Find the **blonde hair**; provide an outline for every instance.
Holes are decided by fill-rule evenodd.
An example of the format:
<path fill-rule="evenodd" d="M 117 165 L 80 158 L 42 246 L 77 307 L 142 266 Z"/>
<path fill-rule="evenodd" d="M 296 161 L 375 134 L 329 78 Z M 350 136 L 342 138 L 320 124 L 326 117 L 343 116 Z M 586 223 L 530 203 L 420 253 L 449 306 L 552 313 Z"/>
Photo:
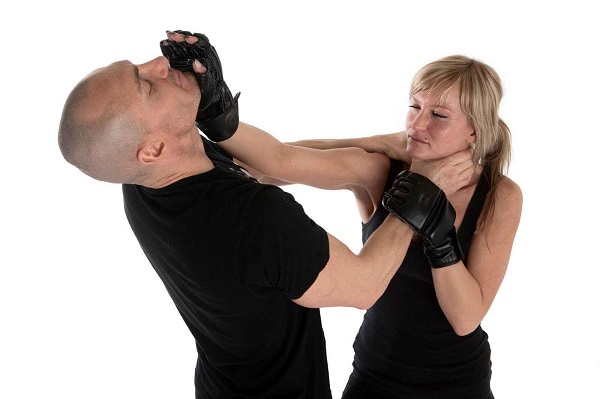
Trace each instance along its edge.
<path fill-rule="evenodd" d="M 511 136 L 509 128 L 499 116 L 498 111 L 503 92 L 501 81 L 499 76 L 494 69 L 484 63 L 471 58 L 460 55 L 453 55 L 437 60 L 426 65 L 417 72 L 413 79 L 410 91 L 411 95 L 424 90 L 441 93 L 442 100 L 454 86 L 459 88 L 461 109 L 476 132 L 476 142 L 474 147 L 473 156 L 474 161 L 490 169 L 490 192 L 488 209 L 478 230 L 491 218 L 494 210 L 496 189 L 499 181 L 508 170 L 511 154 Z"/>

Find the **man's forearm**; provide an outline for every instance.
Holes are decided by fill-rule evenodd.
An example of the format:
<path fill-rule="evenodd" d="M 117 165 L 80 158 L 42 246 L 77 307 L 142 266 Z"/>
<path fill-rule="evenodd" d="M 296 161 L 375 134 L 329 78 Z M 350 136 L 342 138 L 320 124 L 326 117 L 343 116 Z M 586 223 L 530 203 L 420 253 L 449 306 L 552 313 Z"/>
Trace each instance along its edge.
<path fill-rule="evenodd" d="M 365 289 L 367 308 L 372 306 L 383 294 L 392 278 L 404 260 L 408 247 L 413 236 L 413 232 L 408 225 L 402 222 L 394 216 L 390 214 L 384 222 L 371 236 L 362 248 L 358 256 L 365 261 L 364 273 L 362 285 Z"/>
<path fill-rule="evenodd" d="M 333 236 L 329 235 L 329 248 L 330 256 L 327 265 L 320 273 L 317 279 L 301 298 L 294 300 L 299 305 L 313 308 L 320 307 L 343 306 L 367 309 L 373 305 L 383 293 L 403 260 L 413 234 L 411 229 L 405 224 L 394 216 L 389 216 L 379 228 L 374 232 L 358 255 L 354 254 L 346 245 Z"/>

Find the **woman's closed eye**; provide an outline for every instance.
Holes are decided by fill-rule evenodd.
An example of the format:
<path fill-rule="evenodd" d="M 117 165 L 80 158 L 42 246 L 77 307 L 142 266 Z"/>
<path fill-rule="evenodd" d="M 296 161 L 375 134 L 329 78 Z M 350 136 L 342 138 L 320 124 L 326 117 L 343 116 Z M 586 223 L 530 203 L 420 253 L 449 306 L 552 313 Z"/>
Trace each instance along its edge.
<path fill-rule="evenodd" d="M 432 109 L 431 114 L 434 116 L 441 119 L 447 119 L 448 117 L 448 116 L 437 111 L 433 110 Z M 416 110 L 420 110 L 422 108 L 418 105 L 412 104 L 408 107 Z"/>

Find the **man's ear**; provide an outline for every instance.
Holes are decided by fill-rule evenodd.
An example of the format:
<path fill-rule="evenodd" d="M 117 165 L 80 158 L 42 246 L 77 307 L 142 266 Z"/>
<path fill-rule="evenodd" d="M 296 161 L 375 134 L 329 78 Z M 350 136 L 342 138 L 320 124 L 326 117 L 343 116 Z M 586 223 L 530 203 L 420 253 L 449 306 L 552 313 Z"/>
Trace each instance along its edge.
<path fill-rule="evenodd" d="M 153 163 L 159 160 L 164 153 L 165 142 L 161 141 L 160 142 L 150 143 L 144 143 L 138 150 L 137 155 L 137 159 L 144 164 L 148 164 Z"/>

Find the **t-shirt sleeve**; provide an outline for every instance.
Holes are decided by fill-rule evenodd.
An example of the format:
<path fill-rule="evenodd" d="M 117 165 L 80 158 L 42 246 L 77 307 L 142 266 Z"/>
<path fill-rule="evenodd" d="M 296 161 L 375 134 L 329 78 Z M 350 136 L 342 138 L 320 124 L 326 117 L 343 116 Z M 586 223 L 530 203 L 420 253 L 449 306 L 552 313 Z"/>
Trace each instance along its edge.
<path fill-rule="evenodd" d="M 306 215 L 302 206 L 296 202 L 292 195 L 276 187 L 269 187 L 258 193 L 252 202 L 245 228 L 246 234 L 242 239 L 242 248 L 240 260 L 244 271 L 243 275 L 249 287 L 259 291 L 263 289 L 275 288 L 281 291 L 290 299 L 298 299 L 312 285 L 329 260 L 329 246 L 327 233 Z"/>

